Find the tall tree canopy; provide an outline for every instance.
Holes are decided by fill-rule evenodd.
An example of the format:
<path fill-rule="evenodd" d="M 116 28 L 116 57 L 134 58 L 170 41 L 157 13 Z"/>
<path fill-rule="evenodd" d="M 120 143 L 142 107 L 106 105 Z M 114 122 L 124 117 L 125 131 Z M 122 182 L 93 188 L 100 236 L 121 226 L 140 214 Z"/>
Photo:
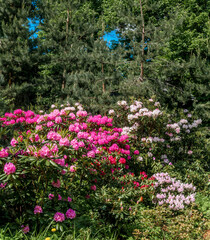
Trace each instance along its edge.
<path fill-rule="evenodd" d="M 208 119 L 209 97 L 209 1 L 205 0 L 120 0 L 59 0 L 55 1 L 51 0 L 22 1 L 0 0 L 0 36 L 1 40 L 0 51 L 1 83 L 3 96 L 12 96 L 18 105 L 26 105 L 30 102 L 46 106 L 59 99 L 69 99 L 69 101 L 80 101 L 96 111 L 115 102 L 119 98 L 124 99 L 154 94 L 171 108 L 177 107 L 193 108 L 202 113 L 204 119 Z M 103 40 L 103 33 L 116 30 L 120 37 L 120 41 L 109 48 Z M 38 37 L 34 40 L 28 28 L 28 19 L 34 19 L 35 17 L 40 19 Z"/>
<path fill-rule="evenodd" d="M 34 94 L 35 94 L 35 88 L 34 86 L 37 75 L 38 64 L 35 45 L 35 40 L 31 38 L 32 32 L 29 31 L 29 18 L 34 16 L 34 6 L 31 1 L 27 0 L 20 1 L 16 0 L 0 0 L 0 71 L 1 78 L 0 87 L 0 95 L 9 97 L 16 105 L 16 107 L 24 105 L 30 104 Z"/>

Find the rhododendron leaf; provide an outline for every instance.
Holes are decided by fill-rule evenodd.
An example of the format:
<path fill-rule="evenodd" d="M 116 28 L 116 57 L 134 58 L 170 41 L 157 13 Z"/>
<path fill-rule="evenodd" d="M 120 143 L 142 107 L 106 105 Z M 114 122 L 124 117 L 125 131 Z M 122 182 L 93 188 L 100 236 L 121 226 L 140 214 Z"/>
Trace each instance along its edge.
<path fill-rule="evenodd" d="M 48 159 L 45 163 L 48 168 L 50 165 L 50 163 Z"/>
<path fill-rule="evenodd" d="M 38 179 L 38 184 L 40 181 L 42 176 L 40 175 Z"/>
<path fill-rule="evenodd" d="M 0 181 L 2 181 L 8 177 L 5 173 L 3 174 L 1 174 L 0 177 Z"/>
<path fill-rule="evenodd" d="M 61 167 L 57 164 L 50 160 L 49 159 L 49 163 L 50 163 L 55 167 L 59 169 L 62 169 L 62 167 Z"/>

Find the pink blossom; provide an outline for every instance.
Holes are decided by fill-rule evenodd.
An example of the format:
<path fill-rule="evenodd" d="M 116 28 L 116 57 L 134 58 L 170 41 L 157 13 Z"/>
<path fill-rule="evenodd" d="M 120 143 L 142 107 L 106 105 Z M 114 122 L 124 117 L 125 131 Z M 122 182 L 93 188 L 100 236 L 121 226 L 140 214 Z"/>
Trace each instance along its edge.
<path fill-rule="evenodd" d="M 26 226 L 22 225 L 21 228 L 22 226 L 22 230 L 24 234 L 28 233 L 30 230 L 28 225 Z"/>
<path fill-rule="evenodd" d="M 56 212 L 54 216 L 54 220 L 57 222 L 63 222 L 65 219 L 65 215 L 64 214 L 60 212 Z"/>
<path fill-rule="evenodd" d="M 42 130 L 44 128 L 40 125 L 37 125 L 36 128 L 36 130 Z"/>
<path fill-rule="evenodd" d="M 59 145 L 62 146 L 69 146 L 70 144 L 69 140 L 66 138 L 61 138 L 59 142 Z"/>
<path fill-rule="evenodd" d="M 51 194 L 51 192 L 48 196 L 48 197 L 51 201 L 54 197 L 54 194 Z"/>
<path fill-rule="evenodd" d="M 94 185 L 93 184 L 90 188 L 91 190 L 96 191 L 96 186 Z"/>
<path fill-rule="evenodd" d="M 23 117 L 18 118 L 16 119 L 16 123 L 20 123 L 19 122 L 21 123 L 25 121 L 25 118 Z"/>
<path fill-rule="evenodd" d="M 9 175 L 10 174 L 15 173 L 16 169 L 15 165 L 13 163 L 9 162 L 10 163 L 6 163 L 4 166 L 4 170 L 5 174 Z"/>
<path fill-rule="evenodd" d="M 18 114 L 19 115 L 23 113 L 23 110 L 20 109 L 16 109 L 14 112 L 14 114 Z"/>
<path fill-rule="evenodd" d="M 61 166 L 65 166 L 65 160 L 63 159 L 55 159 L 54 162 Z"/>
<path fill-rule="evenodd" d="M 51 121 L 47 122 L 47 127 L 51 127 L 55 124 Z"/>
<path fill-rule="evenodd" d="M 16 138 L 12 138 L 11 143 L 10 141 L 11 146 L 15 147 L 18 143 L 19 142 L 14 139 Z"/>
<path fill-rule="evenodd" d="M 58 195 L 58 200 L 61 201 L 62 199 L 62 197 L 59 193 Z"/>
<path fill-rule="evenodd" d="M 70 172 L 76 172 L 76 168 L 75 165 L 70 166 L 70 170 L 69 168 Z"/>
<path fill-rule="evenodd" d="M 75 118 L 76 118 L 74 113 L 70 113 L 69 116 L 73 121 Z"/>
<path fill-rule="evenodd" d="M 67 199 L 68 202 L 72 202 L 72 200 L 69 196 Z"/>
<path fill-rule="evenodd" d="M 91 158 L 95 158 L 95 152 L 93 151 L 89 151 L 87 154 L 87 156 Z"/>
<path fill-rule="evenodd" d="M 87 116 L 87 112 L 85 111 L 79 111 L 75 114 L 79 117 L 86 117 Z"/>
<path fill-rule="evenodd" d="M 138 155 L 139 153 L 138 149 L 137 151 L 136 149 L 134 152 L 135 155 Z"/>
<path fill-rule="evenodd" d="M 76 212 L 72 209 L 68 209 L 66 213 L 66 217 L 69 219 L 74 219 L 76 216 Z"/>
<path fill-rule="evenodd" d="M 6 183 L 2 184 L 4 183 L 0 183 L 0 188 L 3 188 L 1 189 L 6 188 L 4 187 L 8 184 Z"/>
<path fill-rule="evenodd" d="M 62 123 L 62 118 L 60 117 L 56 117 L 55 119 L 55 123 L 58 123 L 56 124 L 61 123 Z"/>
<path fill-rule="evenodd" d="M 39 151 L 39 155 L 42 157 L 47 157 L 50 153 L 50 151 L 48 147 L 47 146 L 43 146 Z"/>
<path fill-rule="evenodd" d="M 9 156 L 9 155 L 6 149 L 3 148 L 0 152 L 0 158 L 4 158 Z"/>
<path fill-rule="evenodd" d="M 52 183 L 53 187 L 60 188 L 61 185 L 60 180 L 56 180 L 58 181 L 56 182 L 53 181 Z"/>
<path fill-rule="evenodd" d="M 41 213 L 43 213 L 42 207 L 38 205 L 36 205 L 34 209 L 34 214 Z"/>
<path fill-rule="evenodd" d="M 30 110 L 29 110 L 25 112 L 25 117 L 28 118 L 29 118 L 35 115 L 34 112 L 33 112 Z"/>

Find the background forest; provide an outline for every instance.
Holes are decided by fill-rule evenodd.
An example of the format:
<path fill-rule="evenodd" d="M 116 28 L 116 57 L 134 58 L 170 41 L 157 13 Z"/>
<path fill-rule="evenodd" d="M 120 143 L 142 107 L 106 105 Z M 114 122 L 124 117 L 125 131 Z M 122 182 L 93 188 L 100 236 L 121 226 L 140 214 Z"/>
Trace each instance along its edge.
<path fill-rule="evenodd" d="M 54 102 L 66 100 L 70 102 L 78 101 L 86 105 L 88 109 L 95 112 L 99 110 L 105 111 L 120 99 L 138 98 L 156 95 L 160 102 L 171 109 L 186 108 L 197 111 L 206 124 L 209 120 L 209 0 L 180 0 L 176 1 L 168 0 L 146 0 L 142 1 L 136 0 L 87 0 L 83 1 L 73 0 L 52 1 L 48 0 L 36 1 L 0 0 L 0 104 L 2 112 L 20 107 L 27 109 L 32 106 L 38 105 L 45 110 Z M 114 30 L 119 39 L 108 44 L 104 40 L 103 35 Z M 39 23 L 32 29 L 30 24 Z"/>

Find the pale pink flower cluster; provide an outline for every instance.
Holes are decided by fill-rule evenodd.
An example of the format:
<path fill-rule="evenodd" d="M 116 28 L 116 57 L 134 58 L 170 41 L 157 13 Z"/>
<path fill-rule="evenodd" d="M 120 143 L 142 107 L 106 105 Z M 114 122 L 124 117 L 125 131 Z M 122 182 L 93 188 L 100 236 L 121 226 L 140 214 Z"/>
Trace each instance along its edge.
<path fill-rule="evenodd" d="M 171 178 L 169 174 L 167 173 L 158 173 L 152 176 L 156 179 L 154 186 L 156 190 L 156 199 L 154 199 L 154 202 L 156 202 L 160 205 L 166 204 L 170 209 L 176 210 L 180 210 L 185 208 L 185 205 L 189 205 L 195 201 L 195 192 L 196 188 L 191 184 L 186 183 L 186 184 L 181 182 L 180 180 L 176 180 L 176 178 Z"/>
<path fill-rule="evenodd" d="M 165 139 L 157 137 L 149 137 L 147 138 L 141 138 L 141 141 L 144 142 L 148 143 L 159 142 L 163 142 L 161 143 L 165 142 Z"/>

